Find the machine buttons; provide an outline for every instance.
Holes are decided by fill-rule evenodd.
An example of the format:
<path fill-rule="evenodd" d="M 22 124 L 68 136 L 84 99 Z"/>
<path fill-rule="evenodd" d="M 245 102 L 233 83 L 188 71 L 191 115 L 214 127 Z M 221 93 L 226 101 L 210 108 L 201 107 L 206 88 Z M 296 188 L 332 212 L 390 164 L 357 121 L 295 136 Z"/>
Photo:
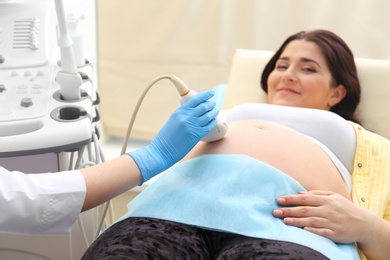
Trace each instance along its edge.
<path fill-rule="evenodd" d="M 17 69 L 13 68 L 9 70 L 4 70 L 0 69 L 0 125 L 4 122 L 31 119 L 42 117 L 48 113 L 52 95 L 51 91 L 52 87 L 52 76 L 54 72 L 49 66 L 33 68 L 35 67 Z"/>
<path fill-rule="evenodd" d="M 5 58 L 1 55 L 0 56 L 0 64 L 1 64 L 5 62 Z M 0 43 L 1 45 L 1 41 Z"/>
<path fill-rule="evenodd" d="M 23 107 L 29 107 L 33 105 L 33 101 L 32 98 L 26 97 L 24 98 L 22 98 L 21 101 L 20 105 Z"/>
<path fill-rule="evenodd" d="M 21 89 L 26 89 L 29 87 L 26 85 L 20 85 L 16 88 Z"/>
<path fill-rule="evenodd" d="M 38 84 L 34 85 L 32 87 L 31 93 L 34 94 L 38 94 L 42 93 L 43 89 L 43 86 Z"/>
<path fill-rule="evenodd" d="M 41 89 L 44 87 L 42 85 L 38 84 L 34 85 L 31 87 L 34 89 Z"/>
<path fill-rule="evenodd" d="M 39 49 L 39 31 L 40 23 L 39 18 L 35 17 L 34 17 L 31 24 L 30 41 L 30 49 L 35 50 Z"/>

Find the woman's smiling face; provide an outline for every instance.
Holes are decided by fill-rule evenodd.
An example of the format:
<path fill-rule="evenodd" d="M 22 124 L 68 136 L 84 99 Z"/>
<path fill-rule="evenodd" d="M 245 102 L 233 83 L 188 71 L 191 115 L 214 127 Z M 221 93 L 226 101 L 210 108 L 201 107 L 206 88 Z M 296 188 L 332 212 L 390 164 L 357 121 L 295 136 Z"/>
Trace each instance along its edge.
<path fill-rule="evenodd" d="M 288 44 L 277 61 L 274 69 L 268 77 L 268 102 L 272 104 L 328 110 L 342 100 L 346 94 L 345 88 L 341 85 L 335 86 L 325 58 L 320 49 L 315 43 L 302 40 L 294 40 Z"/>

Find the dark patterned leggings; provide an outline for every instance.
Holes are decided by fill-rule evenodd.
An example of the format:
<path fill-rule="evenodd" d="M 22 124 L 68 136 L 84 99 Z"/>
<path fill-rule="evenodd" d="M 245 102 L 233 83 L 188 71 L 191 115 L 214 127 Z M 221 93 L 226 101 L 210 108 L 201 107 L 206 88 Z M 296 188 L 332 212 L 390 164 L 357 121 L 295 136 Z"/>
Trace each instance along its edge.
<path fill-rule="evenodd" d="M 321 254 L 307 247 L 292 243 L 280 241 L 247 237 L 235 234 L 207 230 L 183 224 L 158 219 L 146 218 L 128 218 L 112 226 L 96 239 L 83 256 L 82 260 L 133 259 L 140 260 L 147 259 L 160 260 L 165 259 L 169 260 L 178 259 L 182 260 L 189 259 L 226 259 L 230 260 L 237 259 L 272 259 L 274 260 L 285 259 L 291 260 L 298 259 L 322 260 L 327 258 Z"/>

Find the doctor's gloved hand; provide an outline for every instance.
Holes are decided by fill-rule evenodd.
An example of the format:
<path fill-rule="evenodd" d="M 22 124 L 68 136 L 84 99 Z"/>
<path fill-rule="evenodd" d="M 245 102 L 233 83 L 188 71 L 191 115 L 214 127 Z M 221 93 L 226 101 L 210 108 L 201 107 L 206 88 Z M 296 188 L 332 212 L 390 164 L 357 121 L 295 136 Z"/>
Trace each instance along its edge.
<path fill-rule="evenodd" d="M 198 94 L 191 98 L 179 108 L 173 112 L 168 120 L 158 133 L 152 142 L 145 147 L 132 152 L 126 153 L 133 158 L 141 172 L 143 179 L 141 184 L 170 167 L 181 159 L 205 136 L 216 126 L 216 117 L 219 112 L 215 107 L 216 103 L 208 100 L 214 96 L 214 91 L 207 91 Z"/>

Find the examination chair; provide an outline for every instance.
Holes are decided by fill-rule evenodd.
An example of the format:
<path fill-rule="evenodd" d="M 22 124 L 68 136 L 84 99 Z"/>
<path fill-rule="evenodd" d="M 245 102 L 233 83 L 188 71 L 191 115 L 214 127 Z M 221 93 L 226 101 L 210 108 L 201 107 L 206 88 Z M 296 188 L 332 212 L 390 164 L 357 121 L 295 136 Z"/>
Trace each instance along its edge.
<path fill-rule="evenodd" d="M 366 129 L 370 130 L 390 139 L 390 60 L 379 60 L 356 58 L 355 59 L 362 90 L 361 97 L 361 101 L 357 109 L 358 117 L 362 119 L 362 124 Z M 240 104 L 245 103 L 256 102 L 267 103 L 267 96 L 260 86 L 260 79 L 263 69 L 274 53 L 273 51 L 253 50 L 237 49 L 232 61 L 228 82 L 228 86 L 222 110 L 226 110 Z"/>

